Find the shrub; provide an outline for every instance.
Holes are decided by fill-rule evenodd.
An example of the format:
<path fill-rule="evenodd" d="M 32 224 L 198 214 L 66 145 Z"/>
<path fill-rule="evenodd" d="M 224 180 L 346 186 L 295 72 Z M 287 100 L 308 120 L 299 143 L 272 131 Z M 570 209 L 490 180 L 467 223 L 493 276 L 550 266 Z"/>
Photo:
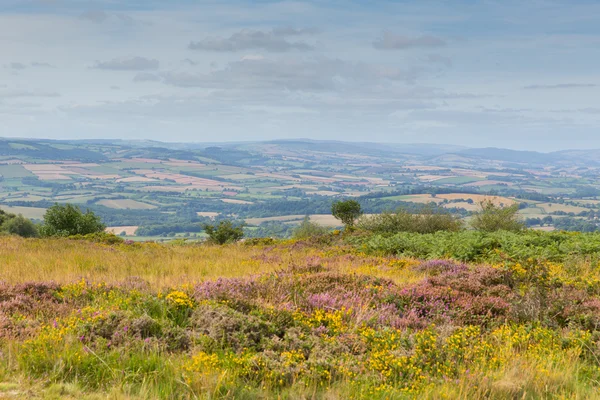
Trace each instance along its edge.
<path fill-rule="evenodd" d="M 36 237 L 39 235 L 37 226 L 30 220 L 26 218 L 20 214 L 12 218 L 8 219 L 1 225 L 0 230 L 1 231 L 16 235 L 23 237 Z"/>
<path fill-rule="evenodd" d="M 292 236 L 295 239 L 307 239 L 318 236 L 322 236 L 328 234 L 329 230 L 325 227 L 319 225 L 315 223 L 311 222 L 309 216 L 305 216 L 301 224 L 294 229 Z"/>
<path fill-rule="evenodd" d="M 236 242 L 243 238 L 244 233 L 243 230 L 243 225 L 234 226 L 232 222 L 227 220 L 228 221 L 221 221 L 215 225 L 205 224 L 204 228 L 209 237 L 208 241 L 212 243 L 223 245 L 223 244 Z"/>
<path fill-rule="evenodd" d="M 423 213 L 419 214 L 411 214 L 404 210 L 399 210 L 394 213 L 387 212 L 378 215 L 368 216 L 362 216 L 357 223 L 357 227 L 362 230 L 380 234 L 393 234 L 401 232 L 428 233 L 433 233 L 439 231 L 450 231 L 455 232 L 462 229 L 462 222 L 456 217 L 448 213 L 439 213 L 433 212 L 429 209 L 425 209 Z"/>
<path fill-rule="evenodd" d="M 44 216 L 44 222 L 40 230 L 41 236 L 62 236 L 85 235 L 104 231 L 105 225 L 101 223 L 100 218 L 89 210 L 84 214 L 78 207 L 68 204 L 62 205 L 56 204 L 47 210 Z"/>
<path fill-rule="evenodd" d="M 471 222 L 471 225 L 474 229 L 487 232 L 492 232 L 502 230 L 515 232 L 524 229 L 524 224 L 519 219 L 518 213 L 519 209 L 519 205 L 517 204 L 507 207 L 498 206 L 489 200 L 480 202 L 481 211 L 476 214 Z"/>
<path fill-rule="evenodd" d="M 110 245 L 125 243 L 125 239 L 119 236 L 109 233 L 103 231 L 99 232 L 82 235 L 81 234 L 68 236 L 68 239 L 75 240 L 83 240 Z"/>

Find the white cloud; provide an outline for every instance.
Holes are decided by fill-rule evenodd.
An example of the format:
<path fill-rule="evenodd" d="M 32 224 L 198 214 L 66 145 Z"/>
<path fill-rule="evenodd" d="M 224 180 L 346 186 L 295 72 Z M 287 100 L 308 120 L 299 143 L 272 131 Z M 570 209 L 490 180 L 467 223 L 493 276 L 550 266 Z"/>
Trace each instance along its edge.
<path fill-rule="evenodd" d="M 222 52 L 233 52 L 247 50 L 259 49 L 271 52 L 285 52 L 293 50 L 304 51 L 312 50 L 313 46 L 303 42 L 291 42 L 286 39 L 287 36 L 296 36 L 311 33 L 314 31 L 306 30 L 299 30 L 291 28 L 281 28 L 270 31 L 264 31 L 245 29 L 235 33 L 226 38 L 222 37 L 208 37 L 196 42 L 191 42 L 188 47 L 192 50 L 200 50 Z"/>
<path fill-rule="evenodd" d="M 108 61 L 103 62 L 97 61 L 93 68 L 100 69 L 111 70 L 134 71 L 154 70 L 158 69 L 160 64 L 158 60 L 154 59 L 150 59 L 136 56 L 137 57 L 131 57 L 115 59 Z"/>
<path fill-rule="evenodd" d="M 384 31 L 381 37 L 380 37 L 373 42 L 373 47 L 380 50 L 403 50 L 413 48 L 427 48 L 442 47 L 447 44 L 445 40 L 431 35 L 424 35 L 412 37 L 395 34 L 389 31 Z"/>

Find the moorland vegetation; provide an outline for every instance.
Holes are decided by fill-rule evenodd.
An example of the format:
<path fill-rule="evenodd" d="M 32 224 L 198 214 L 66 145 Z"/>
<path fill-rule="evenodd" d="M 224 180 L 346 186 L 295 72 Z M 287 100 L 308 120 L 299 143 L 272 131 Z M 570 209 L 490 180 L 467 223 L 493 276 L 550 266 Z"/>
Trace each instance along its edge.
<path fill-rule="evenodd" d="M 433 213 L 417 215 L 402 212 L 354 218 L 351 232 L 327 231 L 306 219 L 295 231 L 295 239 L 281 240 L 269 238 L 240 240 L 235 225 L 215 224 L 212 229 L 233 240 L 211 240 L 201 243 L 176 240 L 166 244 L 133 242 L 101 233 L 26 239 L 13 236 L 0 236 L 0 397 L 15 398 L 237 399 L 241 398 L 406 399 L 491 399 L 599 398 L 600 382 L 600 234 L 524 230 L 513 211 L 483 206 L 480 230 L 469 229 L 450 216 Z"/>

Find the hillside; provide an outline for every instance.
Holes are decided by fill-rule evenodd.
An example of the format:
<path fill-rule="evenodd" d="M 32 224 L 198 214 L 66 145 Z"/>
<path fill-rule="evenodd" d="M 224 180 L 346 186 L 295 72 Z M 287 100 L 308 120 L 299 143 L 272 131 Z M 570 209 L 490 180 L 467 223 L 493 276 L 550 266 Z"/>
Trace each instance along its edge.
<path fill-rule="evenodd" d="M 165 143 L 150 141 L 102 140 L 65 141 L 0 139 L 0 208 L 36 219 L 53 203 L 73 203 L 92 210 L 115 232 L 124 232 L 133 240 L 162 240 L 177 237 L 198 237 L 201 223 L 221 218 L 269 222 L 250 226 L 246 234 L 260 236 L 289 236 L 289 225 L 277 220 L 278 216 L 290 220 L 290 216 L 328 214 L 333 199 L 353 197 L 359 200 L 367 213 L 375 213 L 400 207 L 413 209 L 427 198 L 429 202 L 466 218 L 474 211 L 473 199 L 498 196 L 523 203 L 523 215 L 533 226 L 580 230 L 599 230 L 595 217 L 600 209 L 596 197 L 600 192 L 599 171 L 593 150 L 550 153 L 524 152 L 501 149 L 470 149 L 448 145 L 364 143 L 299 139 L 260 142 L 216 143 Z M 439 202 L 431 197 L 437 194 L 454 195 L 446 202 Z M 549 216 L 554 220 L 542 226 L 539 221 Z"/>
<path fill-rule="evenodd" d="M 596 398 L 600 378 L 597 327 L 600 322 L 600 276 L 595 266 L 600 259 L 600 234 L 499 233 L 489 234 L 465 233 L 419 236 L 411 248 L 405 238 L 341 238 L 334 236 L 311 241 L 272 241 L 222 246 L 140 243 L 107 245 L 68 239 L 36 239 L 0 238 L 2 253 L 0 312 L 0 398 L 17 399 L 33 393 L 42 398 L 96 399 L 105 397 L 133 399 L 254 398 L 326 398 L 330 399 L 417 398 Z"/>

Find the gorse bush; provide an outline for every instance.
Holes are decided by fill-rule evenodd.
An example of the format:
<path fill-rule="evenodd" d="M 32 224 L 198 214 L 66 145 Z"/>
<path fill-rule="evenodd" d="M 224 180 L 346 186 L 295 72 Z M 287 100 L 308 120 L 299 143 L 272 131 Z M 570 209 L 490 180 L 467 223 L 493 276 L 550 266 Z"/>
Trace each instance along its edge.
<path fill-rule="evenodd" d="M 518 213 L 519 209 L 519 204 L 514 204 L 508 207 L 496 206 L 493 202 L 488 200 L 480 203 L 481 211 L 475 214 L 471 221 L 471 225 L 474 229 L 487 232 L 492 232 L 501 230 L 517 232 L 524 229 L 525 225 L 520 221 Z"/>
<path fill-rule="evenodd" d="M 427 233 L 433 233 L 439 231 L 449 231 L 453 232 L 461 230 L 463 225 L 460 219 L 448 213 L 444 213 L 434 212 L 429 209 L 424 209 L 422 213 L 418 214 L 411 214 L 404 210 L 399 210 L 395 212 L 386 212 L 381 214 L 368 216 L 363 216 L 357 221 L 357 229 L 379 234 L 392 234 L 402 232 Z"/>

